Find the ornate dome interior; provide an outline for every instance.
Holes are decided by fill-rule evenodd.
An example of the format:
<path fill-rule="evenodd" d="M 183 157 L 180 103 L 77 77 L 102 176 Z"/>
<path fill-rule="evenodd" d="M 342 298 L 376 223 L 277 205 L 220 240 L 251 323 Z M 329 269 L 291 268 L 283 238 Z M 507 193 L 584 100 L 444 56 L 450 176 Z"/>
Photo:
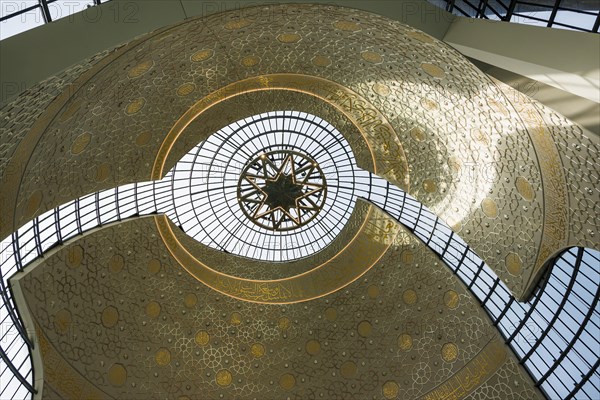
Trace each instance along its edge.
<path fill-rule="evenodd" d="M 600 393 L 600 255 L 598 248 L 600 147 L 598 134 L 483 71 L 457 49 L 433 35 L 383 14 L 333 5 L 269 4 L 212 12 L 156 29 L 88 58 L 18 94 L 1 107 L 0 212 L 2 319 L 0 398 L 79 399 L 491 399 L 596 398 Z"/>

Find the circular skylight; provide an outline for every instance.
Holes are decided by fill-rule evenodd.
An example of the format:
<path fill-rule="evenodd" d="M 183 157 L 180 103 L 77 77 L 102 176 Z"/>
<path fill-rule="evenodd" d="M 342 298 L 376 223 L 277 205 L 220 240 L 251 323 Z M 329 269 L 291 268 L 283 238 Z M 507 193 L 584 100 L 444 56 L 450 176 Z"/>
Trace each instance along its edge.
<path fill-rule="evenodd" d="M 318 252 L 332 242 L 348 221 L 355 204 L 355 178 L 360 174 L 349 144 L 335 127 L 317 116 L 293 111 L 276 111 L 253 116 L 233 123 L 223 128 L 198 145 L 184 156 L 167 175 L 173 186 L 172 196 L 174 207 L 167 215 L 188 234 L 205 245 L 234 254 L 256 259 L 280 262 L 301 258 Z"/>

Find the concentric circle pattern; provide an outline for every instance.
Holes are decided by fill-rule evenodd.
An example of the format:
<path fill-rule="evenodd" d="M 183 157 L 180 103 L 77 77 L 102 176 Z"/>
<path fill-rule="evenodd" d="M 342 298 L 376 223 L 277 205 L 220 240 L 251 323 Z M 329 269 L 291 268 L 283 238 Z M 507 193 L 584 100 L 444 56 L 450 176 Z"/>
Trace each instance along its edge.
<path fill-rule="evenodd" d="M 283 262 L 311 255 L 323 249 L 336 237 L 345 225 L 354 209 L 357 183 L 369 174 L 358 169 L 349 144 L 335 127 L 317 116 L 293 111 L 275 111 L 254 116 L 233 123 L 212 135 L 185 155 L 167 175 L 173 186 L 172 199 L 174 207 L 167 215 L 188 234 L 205 245 L 234 254 L 260 260 Z M 277 185 L 289 188 L 288 195 L 279 198 L 282 203 L 292 201 L 294 205 L 269 203 L 268 196 L 272 201 L 278 190 Z"/>

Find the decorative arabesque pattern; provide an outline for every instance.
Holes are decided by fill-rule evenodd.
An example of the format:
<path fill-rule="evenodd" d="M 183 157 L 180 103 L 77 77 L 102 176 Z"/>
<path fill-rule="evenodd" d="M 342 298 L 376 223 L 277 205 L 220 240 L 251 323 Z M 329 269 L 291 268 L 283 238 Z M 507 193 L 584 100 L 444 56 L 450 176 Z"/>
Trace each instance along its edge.
<path fill-rule="evenodd" d="M 595 380 L 598 375 L 598 360 L 594 361 L 594 347 L 599 345 L 598 326 L 595 321 L 599 316 L 597 305 L 600 294 L 598 286 L 600 275 L 597 266 L 600 257 L 597 252 L 580 248 L 569 251 L 560 257 L 549 275 L 542 282 L 531 300 L 526 303 L 517 302 L 500 280 L 446 224 L 414 199 L 388 182 L 368 172 L 365 185 L 356 185 L 354 195 L 366 198 L 383 209 L 411 231 L 443 259 L 479 301 L 521 361 L 548 396 L 564 398 L 572 396 L 593 398 L 597 392 Z M 19 251 L 5 252 L 7 260 L 17 269 L 34 260 L 47 249 L 76 235 L 101 225 L 122 219 L 128 216 L 152 214 L 158 212 L 173 212 L 173 176 L 170 172 L 163 181 L 129 185 L 84 197 L 43 215 L 13 234 L 11 246 Z M 303 115 L 291 113 L 272 113 L 270 117 L 293 120 Z M 204 177 L 196 175 L 198 179 L 207 179 L 211 169 L 204 169 Z M 187 156 L 180 162 L 190 167 Z M 187 181 L 188 187 L 196 187 L 193 181 Z M 575 322 L 581 327 L 576 330 L 571 328 Z M 189 154 L 198 154 L 197 147 Z M 179 170 L 177 164 L 172 171 Z"/>
<path fill-rule="evenodd" d="M 12 322 L 9 331 L 21 330 L 4 350 L 5 371 L 22 384 L 17 390 L 27 391 L 26 382 L 32 379 L 23 331 L 7 290 L 7 277 L 53 246 L 98 225 L 158 210 L 171 201 L 170 184 L 138 183 L 85 196 L 81 195 L 148 177 L 149 161 L 175 120 L 199 99 L 237 80 L 282 71 L 319 76 L 342 84 L 374 104 L 369 108 L 355 97 L 331 97 L 348 109 L 358 104 L 367 122 L 373 109 L 383 111 L 389 118 L 411 165 L 411 193 L 427 204 L 481 254 L 495 259 L 493 268 L 514 291 L 525 288 L 524 273 L 534 266 L 542 225 L 545 188 L 556 188 L 543 182 L 538 160 L 547 154 L 531 143 L 531 133 L 548 138 L 548 128 L 530 103 L 525 124 L 512 98 L 451 49 L 420 32 L 378 16 L 333 7 L 285 6 L 256 9 L 258 13 L 233 12 L 155 32 L 118 51 L 71 93 L 67 93 L 38 119 L 41 128 L 30 130 L 17 148 L 27 163 L 15 174 L 3 176 L 3 190 L 0 197 L 1 216 L 9 220 L 1 227 L 21 227 L 5 245 L 6 256 L 2 260 L 4 320 Z M 529 340 L 539 342 L 529 359 L 538 354 L 543 362 L 524 361 L 526 366 L 543 366 L 551 353 L 557 362 L 532 375 L 551 397 L 555 387 L 567 396 L 596 396 L 597 361 L 585 356 L 584 343 L 593 349 L 595 335 L 597 252 L 583 250 L 563 254 L 564 268 L 554 267 L 543 290 L 539 289 L 527 303 L 517 303 L 505 288 L 464 245 L 455 245 L 456 236 L 434 217 L 421 219 L 430 227 L 415 226 L 415 231 L 455 265 L 456 271 L 504 329 L 513 348 L 523 345 L 529 353 Z M 569 206 L 577 221 L 551 232 L 562 236 L 571 226 L 587 235 L 591 230 L 585 215 L 597 215 L 597 175 L 588 184 L 575 185 L 569 175 Z M 578 169 L 568 162 L 598 170 L 590 147 L 579 157 L 566 156 L 551 173 Z M 394 199 L 404 199 L 405 214 L 417 218 L 425 208 L 398 193 L 378 199 L 387 211 Z M 377 150 L 380 158 L 396 159 L 397 144 L 390 140 Z M 561 124 L 552 124 L 553 135 L 580 140 L 569 132 Z M 563 372 L 558 361 L 580 357 L 586 360 Z M 512 248 L 511 253 L 494 255 L 499 248 Z M 581 331 L 572 331 L 573 319 L 581 323 Z M 575 292 L 580 287 L 590 291 L 594 297 Z M 592 284 L 577 284 L 588 276 Z M 572 150 L 568 142 L 558 144 Z M 566 196 L 562 186 L 557 193 Z M 504 235 L 518 230 L 519 235 Z"/>

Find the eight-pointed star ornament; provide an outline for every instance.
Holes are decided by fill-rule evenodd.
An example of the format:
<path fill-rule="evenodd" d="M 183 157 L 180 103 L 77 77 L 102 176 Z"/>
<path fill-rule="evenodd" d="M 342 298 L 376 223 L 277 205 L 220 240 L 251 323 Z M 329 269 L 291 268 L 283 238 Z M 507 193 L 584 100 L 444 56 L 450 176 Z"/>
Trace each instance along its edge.
<path fill-rule="evenodd" d="M 326 197 L 326 183 L 324 175 L 318 164 L 308 156 L 294 151 L 280 150 L 262 154 L 250 162 L 242 171 L 238 187 L 238 200 L 242 209 L 248 218 L 258 225 L 267 229 L 278 231 L 294 229 L 306 224 L 315 217 L 322 208 Z"/>

